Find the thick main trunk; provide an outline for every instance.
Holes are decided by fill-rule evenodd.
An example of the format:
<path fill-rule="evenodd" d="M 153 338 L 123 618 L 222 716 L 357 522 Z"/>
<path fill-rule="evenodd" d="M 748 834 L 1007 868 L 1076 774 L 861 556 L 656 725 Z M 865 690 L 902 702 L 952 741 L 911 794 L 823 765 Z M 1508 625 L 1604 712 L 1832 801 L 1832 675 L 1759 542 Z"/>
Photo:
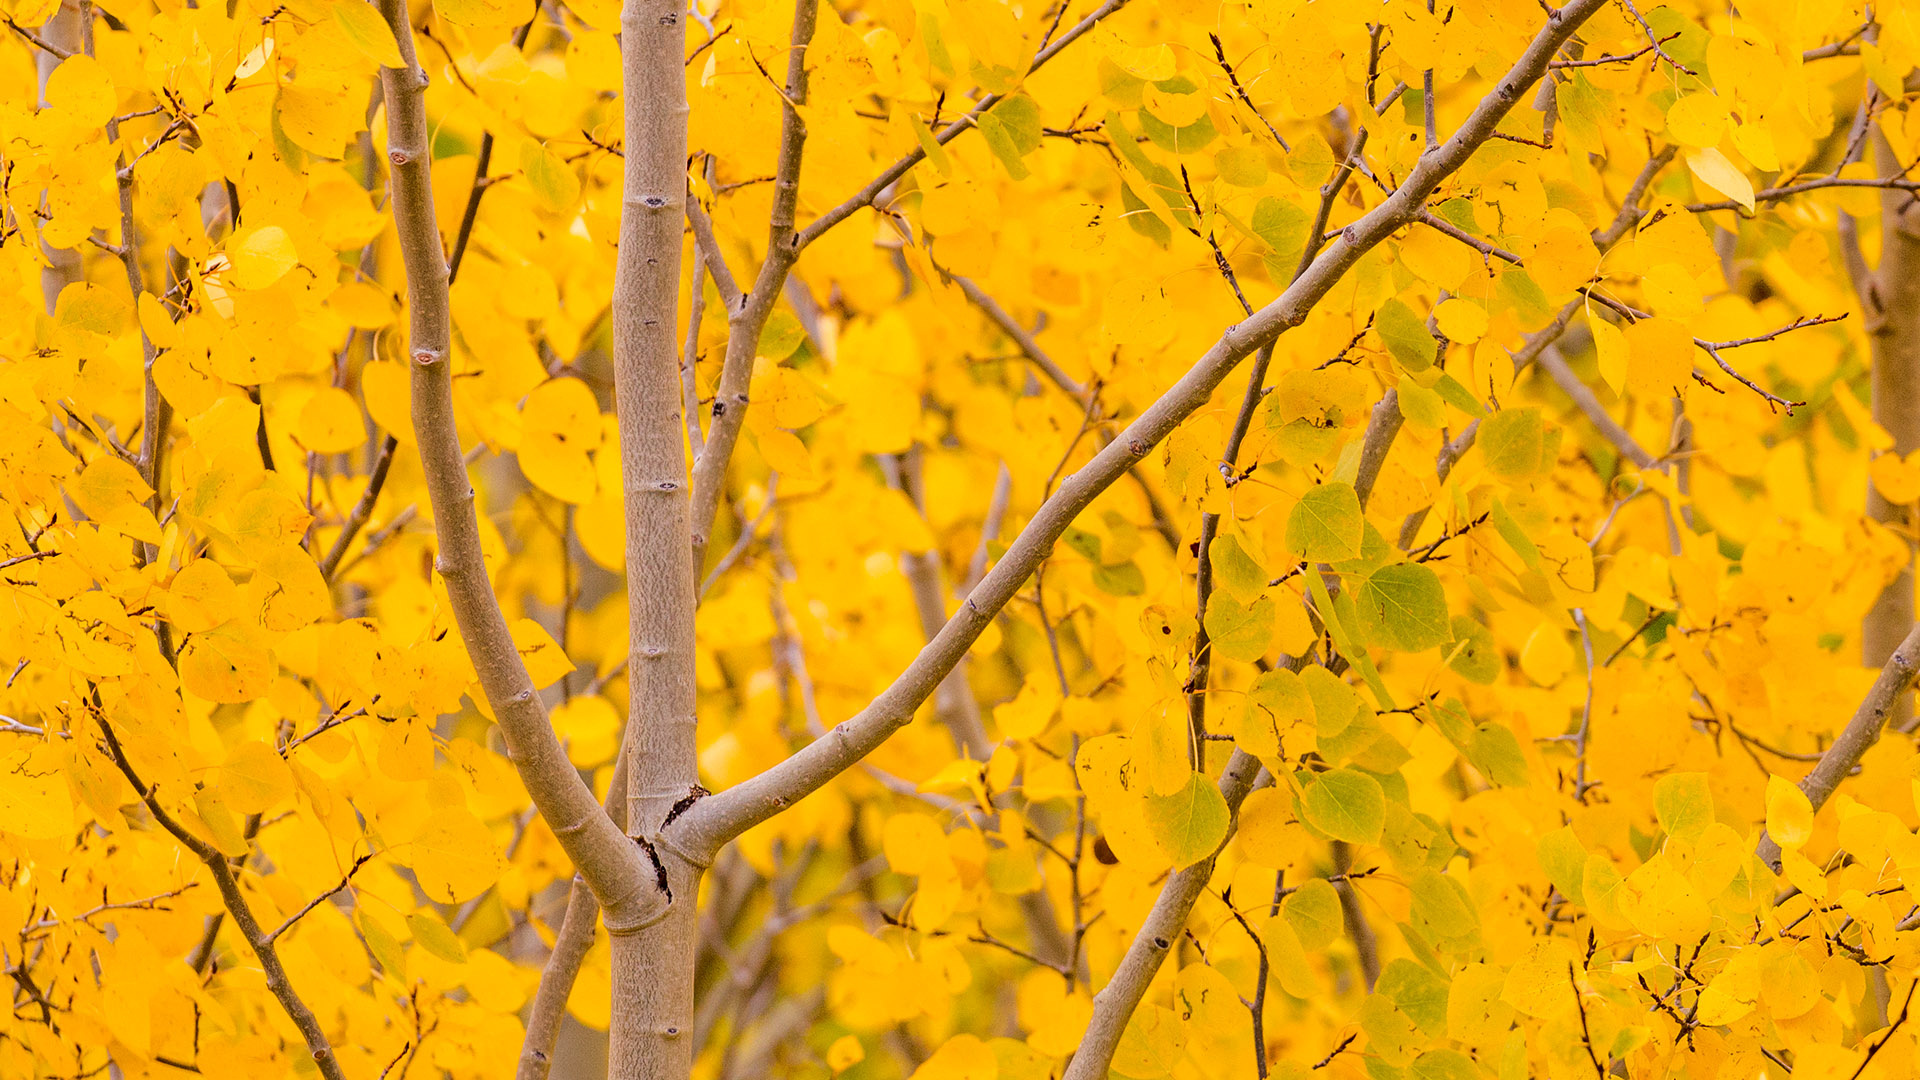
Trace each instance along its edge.
<path fill-rule="evenodd" d="M 1920 209 L 1906 191 L 1887 190 L 1882 197 L 1882 243 L 1879 264 L 1865 284 L 1861 297 L 1872 347 L 1872 408 L 1874 419 L 1894 437 L 1893 452 L 1905 455 L 1920 449 Z M 1913 569 L 1913 529 L 1908 506 L 1889 503 L 1871 484 L 1867 496 L 1867 514 L 1905 540 L 1908 551 L 1905 568 L 1880 594 L 1862 625 L 1862 664 L 1871 667 L 1882 667 L 1914 626 L 1915 617 L 1915 585 Z M 1889 722 L 1901 731 L 1912 727 L 1912 694 L 1900 694 Z M 1897 174 L 1901 168 L 1883 139 L 1876 138 L 1876 154 L 1884 174 Z"/>
<path fill-rule="evenodd" d="M 627 0 L 622 19 L 625 116 L 624 192 L 612 308 L 615 380 L 626 516 L 629 623 L 630 744 L 626 832 L 643 848 L 671 898 L 666 918 L 635 932 L 611 933 L 612 995 L 609 1080 L 684 1080 L 691 1072 L 698 884 L 701 870 L 660 839 L 666 819 L 696 796 L 694 612 L 696 592 L 677 328 L 687 155 L 683 7 L 679 0 Z"/>

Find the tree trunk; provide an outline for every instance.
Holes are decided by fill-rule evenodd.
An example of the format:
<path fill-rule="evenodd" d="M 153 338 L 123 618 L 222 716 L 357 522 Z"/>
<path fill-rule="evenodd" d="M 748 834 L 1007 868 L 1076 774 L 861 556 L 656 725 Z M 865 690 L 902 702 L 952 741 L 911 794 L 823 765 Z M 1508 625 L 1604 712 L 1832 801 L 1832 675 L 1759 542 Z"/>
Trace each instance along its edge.
<path fill-rule="evenodd" d="M 1878 267 L 1865 281 L 1860 296 L 1872 349 L 1872 410 L 1874 419 L 1894 437 L 1892 452 L 1907 455 L 1920 448 L 1920 210 L 1909 192 L 1890 189 L 1882 193 L 1882 244 Z M 1862 625 L 1862 662 L 1867 667 L 1881 668 L 1912 629 L 1915 621 L 1914 541 L 1908 506 L 1889 503 L 1871 484 L 1867 494 L 1867 514 L 1899 536 L 1907 546 L 1906 566 L 1878 597 Z M 1890 723 L 1902 732 L 1913 727 L 1912 695 L 1903 691 L 1893 705 Z M 1902 170 L 1884 139 L 1875 136 L 1876 152 L 1882 174 L 1895 176 Z"/>
<path fill-rule="evenodd" d="M 622 17 L 625 124 L 624 191 L 612 310 L 616 403 L 619 421 L 627 534 L 631 754 L 627 776 L 627 833 L 643 848 L 671 900 L 666 918 L 641 930 L 611 934 L 612 1001 L 609 1080 L 683 1080 L 691 1072 L 698 887 L 702 869 L 660 840 L 662 825 L 697 792 L 694 625 L 696 591 L 677 333 L 687 154 L 683 6 L 679 0 L 627 0 Z"/>

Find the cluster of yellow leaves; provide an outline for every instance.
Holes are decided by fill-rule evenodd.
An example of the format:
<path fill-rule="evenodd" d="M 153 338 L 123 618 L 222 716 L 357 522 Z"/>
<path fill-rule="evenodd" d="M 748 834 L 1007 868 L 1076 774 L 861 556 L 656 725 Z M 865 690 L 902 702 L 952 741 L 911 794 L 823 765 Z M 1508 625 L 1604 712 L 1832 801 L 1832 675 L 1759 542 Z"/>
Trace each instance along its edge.
<path fill-rule="evenodd" d="M 1170 873 L 1219 855 L 1211 885 L 1123 1038 L 1114 1069 L 1130 1079 L 1255 1076 L 1253 1000 L 1273 1075 L 1437 1079 L 1578 1074 L 1617 1058 L 1631 1076 L 1748 1077 L 1784 1048 L 1806 1076 L 1904 1075 L 1914 1038 L 1866 1003 L 1914 978 L 1910 746 L 1890 739 L 1820 816 L 1783 780 L 1828 742 L 1866 686 L 1851 635 L 1906 546 L 1860 517 L 1868 481 L 1893 504 L 1920 498 L 1920 465 L 1873 425 L 1857 319 L 1728 351 L 1748 377 L 1808 407 L 1779 418 L 1697 349 L 1852 305 L 1830 236 L 1839 209 L 1872 237 L 1878 191 L 1840 186 L 1776 205 L 1762 193 L 1787 175 L 1880 176 L 1839 159 L 1864 86 L 1883 94 L 1871 130 L 1904 163 L 1920 144 L 1902 86 L 1920 41 L 1899 5 L 1853 56 L 1804 59 L 1865 21 L 1846 3 L 1607 8 L 1580 34 L 1583 58 L 1641 56 L 1558 71 L 1551 110 L 1523 107 L 1430 202 L 1433 217 L 1518 263 L 1418 223 L 1371 252 L 1280 345 L 1239 459 L 1222 469 L 1236 382 L 1079 519 L 1032 588 L 985 633 L 966 667 L 991 754 L 973 761 L 938 723 L 916 723 L 837 784 L 745 837 L 710 880 L 730 951 L 753 945 L 783 996 L 824 989 L 780 1063 L 794 1074 L 984 1080 L 1055 1073 Z M 0 920 L 19 991 L 0 1028 L 0 1074 L 71 1077 L 113 1062 L 129 1075 L 284 1075 L 304 1053 L 230 924 L 211 881 L 157 828 L 100 735 L 108 723 L 158 806 L 233 861 L 263 923 L 302 915 L 279 949 L 352 1075 L 375 1076 L 402 1052 L 457 1078 L 506 1076 L 567 865 L 492 735 L 438 580 L 417 464 L 374 72 L 398 45 L 364 2 L 115 7 L 41 85 L 28 42 L 0 45 L 0 295 L 19 316 L 0 326 L 0 648 Z M 931 555 L 951 591 L 993 560 L 1042 499 L 1241 315 L 1205 236 L 1257 304 L 1287 284 L 1356 128 L 1369 133 L 1364 167 L 1332 201 L 1329 231 L 1373 208 L 1424 153 L 1424 72 L 1443 138 L 1511 62 L 1541 18 L 1532 2 L 1217 5 L 1135 0 L 1029 74 L 1053 13 L 992 0 L 921 0 L 824 9 L 811 49 L 802 216 L 827 210 L 909 150 L 928 156 L 883 202 L 812 244 L 756 350 L 746 442 L 699 621 L 702 767 L 709 787 L 739 782 L 870 700 L 924 643 L 901 557 Z M 442 237 L 466 242 L 452 294 L 457 408 L 479 491 L 489 570 L 572 761 L 604 785 L 621 729 L 624 530 L 606 315 L 620 202 L 617 7 L 418 4 Z M 737 274 L 763 255 L 782 97 L 765 71 L 787 50 L 792 5 L 724 0 L 688 24 L 693 182 Z M 1572 319 L 1566 360 L 1660 467 L 1638 469 L 1515 350 Z M 1078 389 L 1043 382 L 949 276 L 964 275 L 1037 333 Z M 1404 425 L 1363 508 L 1356 486 L 1365 431 L 1389 391 Z M 709 1030 L 701 1075 L 720 1076 L 757 1019 L 744 993 Z M 693 331 L 695 397 L 712 399 L 728 317 L 716 301 Z M 1233 813 L 1213 781 L 1232 746 L 1259 758 L 1269 778 Z M 171 417 L 158 477 L 140 471 L 147 366 Z M 1653 147 L 1676 148 L 1622 234 L 1599 243 Z M 608 1024 L 605 948 L 595 950 L 571 1001 L 582 1021 Z M 388 438 L 397 446 L 364 528 L 329 562 Z M 1204 631 L 1212 664 L 1202 740 L 1190 725 L 1190 654 Z M 1205 615 L 1193 606 L 1199 516 L 1219 514 Z M 934 141 L 973 89 L 1004 97 L 959 139 Z M 1791 899 L 1751 853 L 1762 823 L 1783 846 Z M 1477 422 L 1472 448 L 1438 476 L 1435 456 Z M 54 5 L 20 1 L 12 21 L 40 26 Z M 128 293 L 121 246 L 145 269 L 146 289 Z M 1353 671 L 1278 662 L 1331 651 Z M 999 478 L 1009 510 L 984 535 Z M 1673 443 L 1675 396 L 1692 434 Z"/>

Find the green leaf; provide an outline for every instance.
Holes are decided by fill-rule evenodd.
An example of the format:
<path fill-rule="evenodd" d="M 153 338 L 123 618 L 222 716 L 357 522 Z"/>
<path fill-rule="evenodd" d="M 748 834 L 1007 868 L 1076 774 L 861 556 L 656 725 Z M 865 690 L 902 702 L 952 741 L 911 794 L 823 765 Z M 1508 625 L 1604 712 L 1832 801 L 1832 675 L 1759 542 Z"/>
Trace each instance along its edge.
<path fill-rule="evenodd" d="M 1445 1036 L 1447 1029 L 1448 984 L 1426 968 L 1405 958 L 1396 958 L 1388 964 L 1379 979 L 1376 988 L 1377 992 L 1386 996 L 1429 1037 L 1438 1038 Z"/>
<path fill-rule="evenodd" d="M 1403 374 L 1398 384 L 1398 405 L 1403 418 L 1417 427 L 1429 430 L 1438 430 L 1446 424 L 1445 401 L 1436 390 L 1420 386 L 1411 375 Z"/>
<path fill-rule="evenodd" d="M 1474 1065 L 1471 1059 L 1458 1050 L 1443 1048 L 1422 1053 L 1408 1068 L 1408 1080 L 1478 1080 L 1482 1074 Z"/>
<path fill-rule="evenodd" d="M 1382 847 L 1398 873 L 1405 875 L 1428 866 L 1439 838 L 1437 832 L 1406 807 L 1397 802 L 1389 801 L 1386 805 L 1386 816 L 1382 839 Z"/>
<path fill-rule="evenodd" d="M 1260 674 L 1248 690 L 1236 742 L 1243 751 L 1265 759 L 1278 757 L 1285 749 L 1283 741 L 1285 734 L 1297 726 L 1312 724 L 1314 715 L 1314 704 L 1300 676 L 1284 667 Z M 1296 746 L 1294 750 L 1296 754 L 1304 747 Z M 1309 671 L 1323 670 L 1316 666 Z"/>
<path fill-rule="evenodd" d="M 560 212 L 570 209 L 580 197 L 580 181 L 570 166 L 541 143 L 530 140 L 523 143 L 520 156 L 522 172 L 538 199 L 549 211 Z"/>
<path fill-rule="evenodd" d="M 1481 685 L 1491 685 L 1504 669 L 1504 662 L 1490 631 L 1469 616 L 1461 615 L 1452 617 L 1451 628 L 1454 644 L 1448 653 L 1450 667 L 1469 681 Z"/>
<path fill-rule="evenodd" d="M 1583 880 L 1588 853 L 1569 825 L 1542 835 L 1536 846 L 1536 855 L 1550 882 L 1571 902 L 1585 906 Z"/>
<path fill-rule="evenodd" d="M 377 918 L 361 907 L 357 911 L 356 920 L 369 953 L 389 977 L 399 982 L 404 982 L 406 978 L 405 958 L 397 937 Z"/>
<path fill-rule="evenodd" d="M 1283 900 L 1282 915 L 1295 932 L 1301 946 L 1309 952 L 1324 949 L 1344 933 L 1344 919 L 1337 891 L 1325 880 L 1315 878 L 1306 881 Z"/>
<path fill-rule="evenodd" d="M 1172 235 L 1170 227 L 1151 212 L 1148 205 L 1124 182 L 1121 186 L 1121 198 L 1124 218 L 1133 230 L 1164 248 L 1170 246 Z"/>
<path fill-rule="evenodd" d="M 1691 836 L 1714 822 L 1713 800 L 1706 773 L 1669 773 L 1655 782 L 1653 795 L 1655 812 L 1661 826 L 1668 834 L 1678 837 Z"/>
<path fill-rule="evenodd" d="M 466 948 L 457 936 L 435 916 L 428 912 L 420 912 L 407 916 L 407 923 L 415 942 L 432 955 L 450 963 L 465 963 L 467 959 Z"/>
<path fill-rule="evenodd" d="M 1315 665 L 1306 668 L 1298 680 L 1312 700 L 1316 730 L 1321 739 L 1337 737 L 1354 721 L 1357 713 L 1365 708 L 1364 702 L 1353 687 L 1321 666 Z"/>
<path fill-rule="evenodd" d="M 1244 602 L 1258 595 L 1267 587 L 1268 574 L 1232 534 L 1218 534 L 1209 545 L 1209 557 L 1212 574 L 1217 584 Z"/>
<path fill-rule="evenodd" d="M 1447 642 L 1452 637 L 1444 589 L 1437 575 L 1424 564 L 1402 563 L 1379 568 L 1360 585 L 1355 600 L 1360 625 L 1358 631 L 1363 639 L 1402 652 L 1418 652 Z"/>
<path fill-rule="evenodd" d="M 1444 400 L 1467 415 L 1478 417 L 1486 416 L 1488 409 L 1473 394 L 1469 389 L 1451 374 L 1443 374 L 1433 385 L 1433 389 Z"/>
<path fill-rule="evenodd" d="M 1502 479 L 1516 479 L 1531 475 L 1540 469 L 1545 445 L 1544 423 L 1538 408 L 1504 409 L 1483 420 L 1476 440 L 1483 454 L 1488 470 Z"/>
<path fill-rule="evenodd" d="M 1211 856 L 1227 838 L 1230 814 L 1224 799 L 1215 784 L 1202 773 L 1192 772 L 1185 787 L 1170 795 L 1151 795 L 1147 797 L 1144 814 L 1149 832 L 1178 868 L 1184 868 Z"/>
<path fill-rule="evenodd" d="M 1328 836 L 1354 844 L 1373 844 L 1379 841 L 1385 818 L 1385 798 L 1379 783 L 1370 776 L 1355 769 L 1341 768 L 1321 774 L 1306 791 L 1303 801 L 1303 814 L 1306 822 Z"/>
<path fill-rule="evenodd" d="M 1357 646 L 1348 630 L 1357 618 L 1350 596 L 1343 591 L 1337 598 L 1330 595 L 1322 576 L 1316 570 L 1304 574 L 1316 610 L 1320 615 L 1340 654 L 1348 659 L 1360 674 L 1382 709 L 1394 709 L 1391 696 L 1365 650 Z"/>
<path fill-rule="evenodd" d="M 1472 900 L 1456 879 L 1428 869 L 1411 879 L 1409 886 L 1412 896 L 1411 914 L 1415 924 L 1437 944 L 1469 937 L 1479 932 L 1479 919 Z"/>
<path fill-rule="evenodd" d="M 1308 562 L 1334 562 L 1358 557 L 1361 553 L 1364 527 L 1364 520 L 1357 495 L 1351 485 L 1344 483 L 1320 484 L 1307 491 L 1290 511 L 1286 533 L 1286 545 Z"/>
<path fill-rule="evenodd" d="M 762 329 L 756 348 L 757 355 L 775 362 L 786 359 L 799 349 L 806 340 L 806 333 L 804 327 L 792 312 L 782 307 L 771 313 Z"/>
<path fill-rule="evenodd" d="M 1418 316 L 1404 303 L 1396 299 L 1389 299 L 1375 312 L 1374 329 L 1391 356 L 1405 370 L 1411 372 L 1425 371 L 1432 366 L 1436 358 L 1437 346 L 1423 319 Z"/>
<path fill-rule="evenodd" d="M 1524 754 L 1516 737 L 1507 726 L 1492 722 L 1487 722 L 1476 726 L 1467 746 L 1466 757 L 1470 763 L 1496 785 L 1504 787 L 1524 787 L 1530 782 L 1530 776 Z"/>
<path fill-rule="evenodd" d="M 1018 93 L 1004 99 L 976 121 L 983 138 L 1013 180 L 1023 180 L 1031 174 L 1022 160 L 1039 147 L 1041 140 L 1041 119 L 1038 107 L 1031 97 L 1023 93 Z"/>
<path fill-rule="evenodd" d="M 1273 639 L 1276 626 L 1276 608 L 1272 597 L 1260 595 L 1249 604 L 1244 605 L 1230 593 L 1219 592 L 1210 598 L 1203 622 L 1215 654 L 1226 659 L 1251 662 L 1265 654 Z"/>
<path fill-rule="evenodd" d="M 1263 198 L 1256 204 L 1251 222 L 1254 233 L 1267 247 L 1266 261 L 1275 280 L 1282 281 L 1291 276 L 1305 248 L 1314 217 L 1294 202 L 1269 196 Z"/>
<path fill-rule="evenodd" d="M 1111 596 L 1137 596 L 1144 593 L 1146 586 L 1144 574 L 1135 562 L 1129 561 L 1112 566 L 1096 566 L 1091 576 L 1094 585 Z"/>

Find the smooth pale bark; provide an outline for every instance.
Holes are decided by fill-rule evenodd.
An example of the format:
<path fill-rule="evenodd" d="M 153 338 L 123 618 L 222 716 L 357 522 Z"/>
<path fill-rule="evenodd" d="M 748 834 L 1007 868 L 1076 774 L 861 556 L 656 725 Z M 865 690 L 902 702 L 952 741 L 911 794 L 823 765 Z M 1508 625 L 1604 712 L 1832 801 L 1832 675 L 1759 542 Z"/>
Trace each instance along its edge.
<path fill-rule="evenodd" d="M 1488 139 L 1500 121 L 1543 74 L 1553 55 L 1604 0 L 1574 0 L 1552 14 L 1520 59 L 1448 140 L 1422 157 L 1403 184 L 1374 209 L 1344 228 L 1305 272 L 1277 298 L 1244 321 L 1230 327 L 1182 378 L 1045 501 L 999 562 L 896 681 L 857 714 L 779 764 L 729 790 L 701 800 L 676 822 L 672 834 L 681 849 L 709 859 L 726 842 L 832 780 L 903 727 L 1040 563 L 1079 513 L 1186 418 L 1212 398 L 1213 392 L 1242 359 L 1304 321 L 1316 303 L 1372 248 L 1419 216 L 1429 195 Z"/>
<path fill-rule="evenodd" d="M 665 918 L 649 927 L 618 931 L 610 924 L 612 999 L 608 1074 L 611 1080 L 685 1078 L 692 1068 L 698 880 L 709 858 L 690 859 L 660 839 L 659 829 L 698 792 L 694 619 L 696 584 L 677 325 L 683 225 L 687 210 L 687 115 L 683 0 L 627 0 L 622 15 L 624 126 L 623 194 L 612 308 L 614 379 L 622 460 L 630 643 L 626 833 L 633 838 L 670 901 Z"/>
<path fill-rule="evenodd" d="M 806 103 L 808 90 L 806 57 L 815 29 L 819 0 L 798 0 L 792 25 L 781 138 L 776 164 L 767 253 L 750 291 L 729 308 L 729 333 L 720 377 L 716 389 L 707 441 L 693 468 L 692 551 L 696 569 L 703 567 L 714 521 L 725 490 L 726 474 L 750 403 L 749 388 L 759 338 L 780 297 L 802 246 L 795 225 L 800 170 L 807 133 L 805 122 L 793 106 Z M 702 218 L 695 216 L 697 238 Z"/>
<path fill-rule="evenodd" d="M 607 926 L 627 932 L 661 918 L 666 904 L 639 852 L 609 817 L 573 767 L 553 732 L 546 710 L 527 673 L 492 590 L 483 561 L 474 498 L 457 432 L 452 394 L 451 320 L 448 299 L 448 269 L 436 224 L 430 175 L 430 129 L 424 105 L 426 74 L 417 64 L 405 0 L 381 0 L 379 7 L 399 45 L 405 67 L 381 69 L 387 111 L 391 204 L 407 278 L 412 418 L 434 518 L 438 551 L 435 561 L 469 655 L 513 761 L 532 800 L 605 909 Z"/>
<path fill-rule="evenodd" d="M 1871 403 L 1873 417 L 1894 439 L 1891 451 L 1905 456 L 1920 448 L 1920 207 L 1909 192 L 1889 189 L 1882 193 L 1881 255 L 1877 266 L 1861 285 L 1860 297 L 1872 350 Z M 1889 503 L 1870 483 L 1867 495 L 1867 514 L 1899 536 L 1907 548 L 1906 562 L 1898 576 L 1883 589 L 1862 624 L 1862 663 L 1868 666 L 1883 665 L 1907 636 L 1915 621 L 1915 584 L 1913 566 L 1913 527 L 1909 506 Z M 1899 731 L 1911 730 L 1914 715 L 1912 697 L 1903 691 L 1894 702 L 1890 721 Z M 1897 175 L 1903 170 L 1883 137 L 1873 136 L 1882 175 Z"/>

